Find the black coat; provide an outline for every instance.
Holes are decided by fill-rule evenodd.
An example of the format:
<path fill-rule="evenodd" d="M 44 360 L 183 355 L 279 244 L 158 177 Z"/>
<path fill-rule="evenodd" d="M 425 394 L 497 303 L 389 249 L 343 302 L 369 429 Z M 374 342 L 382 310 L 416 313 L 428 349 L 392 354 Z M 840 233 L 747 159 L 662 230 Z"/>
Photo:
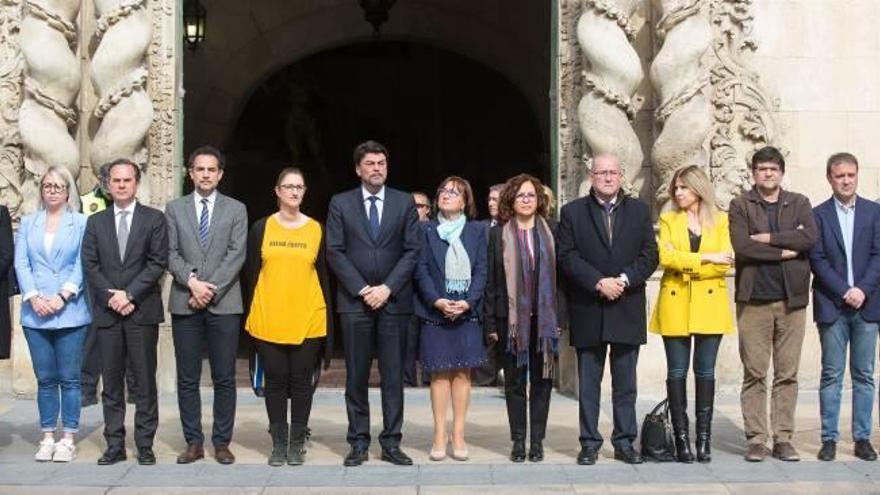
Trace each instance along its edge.
<path fill-rule="evenodd" d="M 369 225 L 360 186 L 354 189 L 334 195 L 331 200 L 326 225 L 327 260 L 338 281 L 337 289 L 336 310 L 340 313 L 358 313 L 371 311 L 358 294 L 365 286 L 387 285 L 391 291 L 389 299 L 383 310 L 391 314 L 411 314 L 413 310 L 413 274 L 420 252 L 423 234 L 418 222 L 418 215 L 411 195 L 385 186 L 385 196 L 378 238 L 374 241 L 369 232 Z"/>
<path fill-rule="evenodd" d="M 13 264 L 14 252 L 13 236 L 10 217 L 7 207 L 0 205 L 0 359 L 8 359 L 11 354 L 11 321 L 8 297 L 13 294 L 14 278 Z"/>
<path fill-rule="evenodd" d="M 602 208 L 594 196 L 590 195 L 565 205 L 561 210 L 557 249 L 560 270 L 565 280 L 570 321 L 571 345 L 578 348 L 610 343 L 638 345 L 646 343 L 646 307 L 645 284 L 658 265 L 658 251 L 649 207 L 639 200 L 624 196 L 614 212 L 612 243 L 608 239 Z M 601 297 L 595 287 L 601 278 L 618 276 L 625 273 L 630 282 L 621 298 L 611 302 Z"/>
<path fill-rule="evenodd" d="M 92 299 L 93 321 L 96 327 L 108 327 L 127 319 L 137 325 L 153 325 L 164 321 L 164 314 L 159 280 L 165 272 L 168 261 L 168 229 L 165 217 L 161 211 L 138 203 L 132 216 L 124 263 L 120 259 L 113 205 L 88 218 L 82 244 L 83 269 L 86 276 Z M 110 296 L 108 289 L 124 290 L 132 295 L 135 311 L 124 317 L 107 306 Z"/>

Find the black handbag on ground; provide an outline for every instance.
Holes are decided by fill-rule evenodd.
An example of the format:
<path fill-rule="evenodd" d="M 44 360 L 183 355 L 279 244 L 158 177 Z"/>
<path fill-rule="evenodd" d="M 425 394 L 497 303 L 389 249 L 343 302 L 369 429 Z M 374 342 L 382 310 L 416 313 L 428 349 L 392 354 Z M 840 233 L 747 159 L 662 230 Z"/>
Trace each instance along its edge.
<path fill-rule="evenodd" d="M 675 451 L 673 434 L 668 405 L 668 399 L 664 399 L 649 413 L 644 418 L 641 431 L 641 454 L 645 459 L 657 462 L 673 462 L 675 459 L 674 455 Z"/>

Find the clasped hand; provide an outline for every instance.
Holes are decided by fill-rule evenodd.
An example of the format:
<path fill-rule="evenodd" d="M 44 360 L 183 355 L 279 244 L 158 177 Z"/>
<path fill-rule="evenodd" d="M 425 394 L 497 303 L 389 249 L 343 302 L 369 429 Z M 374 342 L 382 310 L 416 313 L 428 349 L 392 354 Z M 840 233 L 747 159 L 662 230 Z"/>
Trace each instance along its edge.
<path fill-rule="evenodd" d="M 373 310 L 378 310 L 387 303 L 391 293 L 390 288 L 386 285 L 382 284 L 382 285 L 366 287 L 359 295 L 363 298 L 364 302 Z"/>
<path fill-rule="evenodd" d="M 607 278 L 600 279 L 596 286 L 596 290 L 600 293 L 601 296 L 610 301 L 613 301 L 617 299 L 623 294 L 626 287 L 624 281 L 619 278 L 613 277 L 605 277 Z"/>
<path fill-rule="evenodd" d="M 28 300 L 36 314 L 41 317 L 46 317 L 56 313 L 62 309 L 64 305 L 64 302 L 59 295 L 48 296 L 40 295 L 35 295 Z"/>
<path fill-rule="evenodd" d="M 107 289 L 112 294 L 108 302 L 108 306 L 113 310 L 123 316 L 127 316 L 133 312 L 135 308 L 133 303 L 129 300 L 125 291 L 116 289 Z"/>
<path fill-rule="evenodd" d="M 445 298 L 441 298 L 434 302 L 434 307 L 438 309 L 447 318 L 454 321 L 470 308 L 469 304 L 464 300 L 453 301 Z"/>
<path fill-rule="evenodd" d="M 199 280 L 195 276 L 191 276 L 188 282 L 188 285 L 191 295 L 188 301 L 189 306 L 194 309 L 199 310 L 206 308 L 216 295 L 216 285 L 208 282 Z"/>

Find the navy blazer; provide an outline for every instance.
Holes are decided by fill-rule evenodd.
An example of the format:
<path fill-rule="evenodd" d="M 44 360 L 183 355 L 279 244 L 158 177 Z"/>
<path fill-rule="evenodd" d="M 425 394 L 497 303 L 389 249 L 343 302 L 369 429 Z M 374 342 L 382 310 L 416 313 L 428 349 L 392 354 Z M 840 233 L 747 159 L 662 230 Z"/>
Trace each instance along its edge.
<path fill-rule="evenodd" d="M 387 285 L 391 291 L 388 302 L 382 309 L 391 314 L 411 314 L 413 310 L 413 271 L 418 258 L 421 240 L 418 216 L 411 194 L 385 187 L 385 197 L 378 238 L 374 240 L 369 232 L 369 225 L 360 185 L 354 189 L 334 195 L 331 200 L 326 225 L 327 262 L 338 279 L 336 305 L 337 313 L 358 313 L 371 311 L 358 294 L 365 286 Z"/>
<path fill-rule="evenodd" d="M 417 295 L 415 299 L 415 314 L 421 318 L 442 323 L 446 317 L 432 305 L 438 299 L 446 297 L 445 282 L 445 262 L 449 244 L 440 238 L 437 229 L 439 222 L 434 219 L 424 225 L 424 243 L 415 272 Z M 465 300 L 471 308 L 459 318 L 468 318 L 474 315 L 481 319 L 483 298 L 487 275 L 487 232 L 485 223 L 478 221 L 467 221 L 462 231 L 460 238 L 470 259 L 471 267 L 471 282 Z"/>
<path fill-rule="evenodd" d="M 819 231 L 819 238 L 810 251 L 811 268 L 815 276 L 813 283 L 813 303 L 814 321 L 823 324 L 831 324 L 838 318 L 845 306 L 843 295 L 848 290 L 846 257 L 842 232 L 837 215 L 835 200 L 832 198 L 813 208 L 814 215 Z M 865 293 L 866 299 L 860 311 L 862 316 L 866 321 L 875 322 L 880 321 L 880 295 L 877 290 L 880 285 L 880 205 L 872 201 L 856 196 L 852 251 L 852 257 L 854 284 Z"/>

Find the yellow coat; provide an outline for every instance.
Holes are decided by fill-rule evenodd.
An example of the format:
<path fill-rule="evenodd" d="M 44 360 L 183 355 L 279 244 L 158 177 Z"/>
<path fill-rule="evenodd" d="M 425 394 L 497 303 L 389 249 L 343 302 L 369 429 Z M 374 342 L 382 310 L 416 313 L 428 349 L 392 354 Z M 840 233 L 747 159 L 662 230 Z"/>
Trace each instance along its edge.
<path fill-rule="evenodd" d="M 727 214 L 722 212 L 716 214 L 714 227 L 703 228 L 699 252 L 692 253 L 690 247 L 687 212 L 671 211 L 661 215 L 659 222 L 659 235 L 658 244 L 660 264 L 664 269 L 658 298 L 650 324 L 650 331 L 666 336 L 687 336 L 693 334 L 719 334 L 732 332 L 734 328 L 725 276 L 731 265 L 704 264 L 700 262 L 701 253 L 732 252 Z"/>

